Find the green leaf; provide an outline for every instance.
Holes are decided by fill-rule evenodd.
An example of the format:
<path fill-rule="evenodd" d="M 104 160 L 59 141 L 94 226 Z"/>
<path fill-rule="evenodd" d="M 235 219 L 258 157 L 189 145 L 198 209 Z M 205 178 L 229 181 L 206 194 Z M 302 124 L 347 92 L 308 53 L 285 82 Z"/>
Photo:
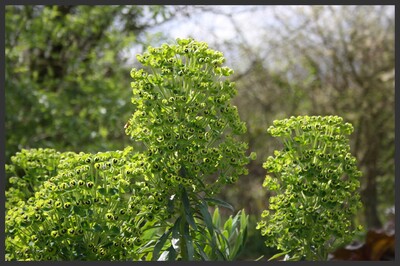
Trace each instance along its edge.
<path fill-rule="evenodd" d="M 219 231 L 221 230 L 216 230 L 218 241 L 219 239 L 219 245 L 220 249 L 225 250 L 226 247 L 229 247 L 229 243 L 227 238 L 225 237 L 224 232 Z"/>
<path fill-rule="evenodd" d="M 177 253 L 176 252 L 172 245 L 168 248 L 168 261 L 175 261 Z"/>
<path fill-rule="evenodd" d="M 186 220 L 190 225 L 193 229 L 197 230 L 197 226 L 192 215 L 187 213 L 185 214 Z"/>
<path fill-rule="evenodd" d="M 151 252 L 153 250 L 153 246 L 152 245 L 155 241 L 156 240 L 152 240 L 148 241 L 145 245 L 138 249 L 137 253 L 144 253 Z"/>
<path fill-rule="evenodd" d="M 231 233 L 240 225 L 239 219 L 242 215 L 242 214 L 240 210 L 234 217 L 232 220 L 232 226 Z"/>
<path fill-rule="evenodd" d="M 178 239 L 179 237 L 179 228 L 180 222 L 182 218 L 183 217 L 179 217 L 175 222 L 175 223 L 172 229 L 172 238 L 174 238 Z"/>
<path fill-rule="evenodd" d="M 215 252 L 220 260 L 226 261 L 227 259 L 225 255 L 220 251 L 222 250 L 216 249 Z"/>
<path fill-rule="evenodd" d="M 209 260 L 215 260 L 216 251 L 215 253 L 214 250 L 211 246 L 207 245 L 204 248 L 203 252 L 209 255 L 207 256 L 211 259 Z"/>
<path fill-rule="evenodd" d="M 199 210 L 202 216 L 205 223 L 210 234 L 211 235 L 215 234 L 214 233 L 213 226 L 213 222 L 210 214 L 208 210 L 208 207 L 205 201 L 202 201 L 200 205 L 199 203 Z"/>
<path fill-rule="evenodd" d="M 193 216 L 191 209 L 191 208 L 187 194 L 185 189 L 183 187 L 182 190 L 182 199 L 185 213 L 186 221 L 191 225 L 193 229 L 197 230 L 197 227 L 195 222 Z"/>
<path fill-rule="evenodd" d="M 163 252 L 157 260 L 158 261 L 166 261 L 168 257 L 169 253 L 169 251 L 167 250 Z"/>
<path fill-rule="evenodd" d="M 179 248 L 178 244 L 180 244 L 173 241 L 179 240 L 180 237 L 179 234 L 180 223 L 182 219 L 182 217 L 179 217 L 175 222 L 175 223 L 171 230 L 172 232 L 171 246 L 168 249 L 169 252 L 168 261 L 174 261 L 177 255 L 177 251 Z M 176 245 L 176 250 L 175 248 Z"/>
<path fill-rule="evenodd" d="M 246 217 L 245 211 L 243 208 L 241 211 L 240 223 L 241 225 L 241 230 L 244 229 L 242 230 L 246 230 L 248 222 L 249 216 L 247 215 Z"/>
<path fill-rule="evenodd" d="M 219 213 L 219 211 L 218 206 L 214 211 L 212 221 L 216 228 L 220 228 L 221 219 Z"/>
<path fill-rule="evenodd" d="M 152 255 L 151 251 L 150 253 L 149 251 L 145 257 L 144 261 L 150 261 L 151 259 Z"/>
<path fill-rule="evenodd" d="M 233 211 L 234 211 L 234 209 L 232 205 L 222 200 L 214 198 L 204 198 L 204 200 L 215 204 L 216 205 L 218 205 L 229 209 Z"/>
<path fill-rule="evenodd" d="M 198 252 L 200 256 L 204 261 L 208 261 L 210 260 L 203 250 L 203 249 L 196 241 L 195 244 L 197 248 Z"/>
<path fill-rule="evenodd" d="M 189 233 L 189 226 L 186 224 L 184 224 L 184 228 L 183 233 L 184 238 L 187 250 L 188 259 L 189 261 L 193 261 L 194 257 L 194 251 L 193 242 L 191 237 Z"/>
<path fill-rule="evenodd" d="M 239 255 L 243 248 L 245 244 L 247 237 L 247 230 L 243 231 L 240 231 L 240 232 L 236 241 L 235 242 L 235 246 L 233 247 L 232 256 L 232 260 L 238 255 Z"/>
<path fill-rule="evenodd" d="M 142 237 L 144 239 L 152 239 L 157 232 L 158 232 L 158 228 L 149 228 L 143 229 L 142 227 L 143 232 Z"/>
<path fill-rule="evenodd" d="M 242 232 L 241 230 L 240 238 L 240 242 L 238 242 L 242 244 L 238 247 L 238 248 L 236 252 L 238 255 L 241 251 L 243 246 L 244 246 L 247 239 L 247 232 L 248 234 L 247 225 L 246 227 Z"/>
<path fill-rule="evenodd" d="M 161 250 L 163 247 L 165 243 L 172 231 L 170 228 L 169 230 L 164 233 L 157 241 L 154 248 L 153 253 L 152 261 L 157 260 L 158 260 L 158 255 Z"/>
<path fill-rule="evenodd" d="M 237 214 L 237 218 L 240 214 L 240 229 L 238 233 L 237 238 L 233 247 L 230 259 L 233 260 L 234 260 L 236 256 L 240 253 L 242 249 L 245 244 L 247 237 L 247 231 L 248 215 L 246 216 L 244 209 Z"/>
<path fill-rule="evenodd" d="M 224 230 L 223 229 L 222 234 L 225 238 L 227 243 L 229 243 L 228 239 L 229 237 L 229 231 L 228 230 Z"/>
<path fill-rule="evenodd" d="M 230 234 L 228 235 L 231 235 L 232 227 L 232 216 L 230 216 L 228 220 L 225 222 L 224 227 L 224 231 L 226 231 Z"/>
<path fill-rule="evenodd" d="M 208 259 L 213 261 L 216 251 L 214 251 L 218 248 L 217 245 L 216 239 L 213 226 L 211 221 L 210 225 L 213 233 L 211 235 L 210 232 L 205 227 L 201 226 L 202 227 L 198 226 L 199 230 L 196 231 L 196 235 L 195 240 L 196 238 L 196 244 L 199 243 L 203 244 L 203 248 L 200 250 L 206 254 L 208 254 Z M 207 211 L 209 218 L 210 222 L 211 220 L 211 216 Z"/>
<path fill-rule="evenodd" d="M 274 260 L 275 259 L 281 256 L 285 255 L 291 251 L 283 251 L 285 252 L 278 253 L 269 258 L 268 261 Z"/>

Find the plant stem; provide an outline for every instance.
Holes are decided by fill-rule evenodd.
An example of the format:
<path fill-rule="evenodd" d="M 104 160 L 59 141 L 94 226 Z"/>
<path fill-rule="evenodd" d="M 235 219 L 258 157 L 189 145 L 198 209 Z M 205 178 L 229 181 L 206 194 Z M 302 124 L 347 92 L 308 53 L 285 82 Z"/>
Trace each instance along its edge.
<path fill-rule="evenodd" d="M 180 245 L 180 249 L 182 260 L 187 261 L 188 259 L 187 249 L 185 235 L 185 226 L 187 226 L 186 218 L 185 215 L 185 211 L 184 207 L 183 202 L 184 187 L 181 186 L 181 203 L 180 213 L 181 219 L 179 229 L 179 233 L 180 237 L 179 241 Z"/>

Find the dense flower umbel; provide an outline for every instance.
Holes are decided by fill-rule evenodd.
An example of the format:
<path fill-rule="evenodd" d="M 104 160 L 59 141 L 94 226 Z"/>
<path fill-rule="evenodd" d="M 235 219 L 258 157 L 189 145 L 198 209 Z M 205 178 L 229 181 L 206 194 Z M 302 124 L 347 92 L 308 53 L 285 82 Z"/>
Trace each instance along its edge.
<path fill-rule="evenodd" d="M 152 177 L 158 182 L 165 184 L 173 190 L 182 185 L 189 191 L 211 194 L 217 192 L 222 184 L 235 182 L 239 175 L 247 174 L 247 170 L 243 167 L 249 162 L 249 157 L 245 156 L 247 145 L 234 139 L 235 135 L 243 134 L 246 130 L 245 123 L 241 122 L 236 107 L 231 105 L 230 100 L 236 93 L 234 83 L 224 78 L 231 75 L 234 71 L 222 65 L 225 60 L 221 52 L 209 49 L 206 43 L 195 41 L 191 39 L 177 39 L 177 44 L 171 45 L 165 44 L 158 48 L 149 47 L 146 53 L 137 56 L 138 61 L 144 65 L 145 69 L 132 69 L 131 75 L 134 80 L 132 84 L 134 96 L 131 100 L 137 108 L 126 127 L 126 133 L 136 140 L 144 142 L 148 149 L 149 162 L 152 168 Z"/>
<path fill-rule="evenodd" d="M 337 116 L 300 116 L 275 121 L 268 131 L 272 136 L 281 138 L 284 145 L 284 150 L 274 152 L 275 157 L 269 156 L 263 166 L 268 172 L 273 173 L 275 177 L 267 175 L 263 185 L 277 194 L 270 198 L 269 209 L 263 212 L 262 216 L 263 220 L 259 222 L 257 227 L 267 238 L 266 245 L 275 247 L 290 254 L 293 259 L 300 259 L 304 256 L 309 260 L 325 260 L 328 252 L 337 246 L 351 240 L 354 232 L 351 225 L 352 218 L 361 205 L 359 193 L 357 191 L 360 185 L 358 178 L 362 175 L 356 165 L 356 159 L 350 153 L 349 141 L 347 137 L 353 130 L 352 124 L 344 123 L 342 118 Z"/>
<path fill-rule="evenodd" d="M 6 172 L 10 175 L 9 182 L 10 187 L 6 192 L 6 208 L 14 206 L 21 200 L 28 200 L 34 193 L 36 188 L 43 182 L 56 174 L 58 163 L 60 159 L 61 153 L 56 151 L 53 149 L 46 149 L 41 148 L 37 149 L 31 149 L 29 150 L 23 149 L 11 157 L 12 164 L 6 166 Z"/>
<path fill-rule="evenodd" d="M 142 155 L 133 153 L 131 148 L 127 148 L 123 151 L 107 152 L 94 154 L 76 153 L 69 152 L 58 154 L 59 158 L 57 173 L 43 181 L 28 200 L 20 200 L 12 206 L 8 206 L 6 214 L 6 246 L 7 260 L 116 260 L 139 259 L 140 255 L 137 248 L 143 243 L 142 232 L 155 216 L 167 217 L 162 211 L 156 211 L 159 203 L 155 202 L 155 192 L 150 190 L 141 174 L 141 166 L 145 160 Z M 40 153 L 31 150 L 32 155 L 39 156 L 37 160 L 41 161 Z M 17 155 L 15 159 L 20 161 L 24 158 Z"/>

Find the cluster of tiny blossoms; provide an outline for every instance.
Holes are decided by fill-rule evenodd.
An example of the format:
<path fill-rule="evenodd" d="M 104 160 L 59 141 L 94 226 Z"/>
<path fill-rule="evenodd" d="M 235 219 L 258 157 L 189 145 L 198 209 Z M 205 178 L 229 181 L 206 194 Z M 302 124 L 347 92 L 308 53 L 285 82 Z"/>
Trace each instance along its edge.
<path fill-rule="evenodd" d="M 270 173 L 274 173 L 275 178 L 267 175 L 263 185 L 277 194 L 269 199 L 269 210 L 265 210 L 262 215 L 263 220 L 259 222 L 257 228 L 261 230 L 262 234 L 268 237 L 266 244 L 288 252 L 292 255 L 296 254 L 298 260 L 304 256 L 307 260 L 326 259 L 327 253 L 333 248 L 350 240 L 354 232 L 351 225 L 352 218 L 361 204 L 358 189 L 360 185 L 359 179 L 361 172 L 357 169 L 356 160 L 351 154 L 347 135 L 351 134 L 353 128 L 350 123 L 344 123 L 342 118 L 337 116 L 301 116 L 275 121 L 268 131 L 272 136 L 281 138 L 285 148 L 280 151 L 275 151 L 273 156 L 268 157 L 263 166 Z"/>
<path fill-rule="evenodd" d="M 29 150 L 23 149 L 11 157 L 12 164 L 6 165 L 6 171 L 10 176 L 8 180 L 9 182 L 9 187 L 6 192 L 6 208 L 16 205 L 20 200 L 26 200 L 32 196 L 36 189 L 43 181 L 47 180 L 52 176 L 56 174 L 58 163 L 60 159 L 60 153 L 52 149 L 46 149 L 41 148 L 37 149 L 31 149 Z"/>
<path fill-rule="evenodd" d="M 7 201 L 12 200 L 13 204 L 9 204 L 6 211 L 6 260 L 136 260 L 141 258 L 138 250 L 145 240 L 142 236 L 145 229 L 156 218 L 167 216 L 160 208 L 164 200 L 158 193 L 151 190 L 142 175 L 146 162 L 144 156 L 133 152 L 131 148 L 127 148 L 123 151 L 117 151 L 92 154 L 66 152 L 58 153 L 50 149 L 40 152 L 33 150 L 18 154 L 12 159 L 20 165 L 12 165 L 7 168 L 12 173 L 16 173 L 16 167 L 33 162 L 24 155 L 30 153 L 29 158 L 36 157 L 36 171 L 35 176 L 43 181 L 36 187 L 32 187 L 32 195 L 26 199 L 15 200 L 15 189 L 8 193 Z M 43 164 L 44 158 L 49 154 L 56 154 L 58 163 L 56 167 L 52 164 Z M 31 177 L 28 175 L 12 177 L 13 183 L 24 184 L 23 180 Z M 21 169 L 27 173 L 32 171 L 29 166 Z M 49 169 L 54 175 L 48 175 Z"/>
<path fill-rule="evenodd" d="M 151 180 L 170 191 L 175 191 L 180 185 L 193 193 L 202 192 L 209 194 L 216 193 L 222 184 L 235 182 L 239 175 L 247 174 L 247 170 L 243 167 L 248 163 L 250 158 L 244 155 L 248 145 L 238 141 L 233 136 L 245 133 L 246 129 L 245 123 L 240 121 L 237 108 L 230 103 L 231 98 L 236 94 L 235 84 L 225 78 L 234 73 L 230 68 L 222 66 L 225 60 L 221 52 L 209 49 L 206 43 L 188 39 L 177 39 L 177 43 L 172 45 L 165 44 L 157 48 L 149 47 L 147 51 L 137 56 L 138 60 L 146 69 L 132 69 L 131 75 L 134 80 L 131 84 L 134 96 L 132 100 L 136 110 L 126 126 L 126 133 L 135 140 L 144 142 L 148 149 L 147 153 L 151 169 Z"/>
<path fill-rule="evenodd" d="M 137 141 L 143 142 L 149 148 L 143 153 L 133 153 L 130 146 L 123 151 L 100 152 L 93 154 L 67 152 L 61 153 L 51 149 L 24 150 L 12 158 L 13 164 L 5 166 L 10 177 L 10 187 L 7 191 L 6 218 L 6 260 L 136 260 L 149 259 L 154 241 L 150 232 L 156 228 L 166 228 L 170 226 L 169 220 L 177 213 L 183 215 L 185 221 L 177 219 L 184 231 L 187 226 L 186 218 L 192 223 L 193 218 L 184 216 L 174 205 L 177 198 L 187 202 L 186 190 L 190 199 L 215 194 L 223 184 L 235 182 L 239 175 L 248 174 L 244 166 L 256 155 L 245 156 L 247 145 L 234 138 L 247 130 L 245 124 L 241 122 L 236 107 L 231 105 L 230 100 L 236 93 L 234 83 L 226 79 L 234 71 L 222 65 L 224 61 L 222 53 L 208 49 L 207 44 L 189 39 L 178 39 L 175 45 L 164 44 L 161 48 L 151 48 L 137 58 L 147 69 L 131 70 L 133 93 L 132 101 L 136 110 L 125 128 L 127 134 Z M 191 213 L 185 204 L 186 216 Z M 181 231 L 181 238 L 187 234 Z"/>

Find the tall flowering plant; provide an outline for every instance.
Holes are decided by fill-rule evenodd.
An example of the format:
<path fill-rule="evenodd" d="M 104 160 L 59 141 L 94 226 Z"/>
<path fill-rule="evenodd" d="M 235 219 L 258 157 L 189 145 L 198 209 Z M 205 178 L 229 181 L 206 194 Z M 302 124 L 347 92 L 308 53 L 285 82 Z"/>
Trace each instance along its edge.
<path fill-rule="evenodd" d="M 275 176 L 267 175 L 263 185 L 275 194 L 269 200 L 269 210 L 265 210 L 262 214 L 262 219 L 256 227 L 261 230 L 262 235 L 267 236 L 266 245 L 277 248 L 283 252 L 277 255 L 286 254 L 290 260 L 327 260 L 328 253 L 351 240 L 356 230 L 352 224 L 353 216 L 361 206 L 360 196 L 358 191 L 360 185 L 359 178 L 361 174 L 357 167 L 357 162 L 355 157 L 351 155 L 348 136 L 353 130 L 352 124 L 343 122 L 343 118 L 336 116 L 300 116 L 276 121 L 267 130 L 272 136 L 280 138 L 284 146 L 283 150 L 276 150 L 273 156 L 268 157 L 264 165 L 265 169 Z"/>
<path fill-rule="evenodd" d="M 12 157 L 12 164 L 6 167 L 11 186 L 6 193 L 6 260 L 233 260 L 241 250 L 245 242 L 248 216 L 242 210 L 222 224 L 217 208 L 211 218 L 208 206 L 219 205 L 234 210 L 231 205 L 214 197 L 223 185 L 234 183 L 240 175 L 248 174 L 245 166 L 256 154 L 245 155 L 247 145 L 235 138 L 246 131 L 246 126 L 240 119 L 236 107 L 229 102 L 236 92 L 233 82 L 227 79 L 234 71 L 223 66 L 224 60 L 222 53 L 209 49 L 205 43 L 189 39 L 178 39 L 176 44 L 170 45 L 165 44 L 158 48 L 149 47 L 146 53 L 138 56 L 138 61 L 144 65 L 143 69 L 131 71 L 135 112 L 125 126 L 126 133 L 136 141 L 142 142 L 147 148 L 145 152 L 134 152 L 131 146 L 123 150 L 94 153 L 57 152 L 51 149 L 23 150 Z"/>
<path fill-rule="evenodd" d="M 202 248 L 193 238 L 206 234 L 210 235 L 210 245 L 217 246 L 207 207 L 209 203 L 217 203 L 227 206 L 229 205 L 213 197 L 223 185 L 234 183 L 240 175 L 247 174 L 245 166 L 255 154 L 246 157 L 247 144 L 240 141 L 235 137 L 246 132 L 245 123 L 241 121 L 236 107 L 229 102 L 236 93 L 235 84 L 227 79 L 234 71 L 223 65 L 225 60 L 222 53 L 208 48 L 208 44 L 190 39 L 177 39 L 177 43 L 172 45 L 165 44 L 157 48 L 149 47 L 146 52 L 137 56 L 138 61 L 143 65 L 144 69 L 131 69 L 133 95 L 132 101 L 136 109 L 126 126 L 126 133 L 135 140 L 143 142 L 147 148 L 146 178 L 158 192 L 158 197 L 165 201 L 173 223 L 158 242 L 161 248 L 169 236 L 171 243 L 168 254 L 173 257 L 178 246 L 182 259 L 192 260 L 203 257 Z M 204 225 L 198 224 L 199 220 L 203 221 Z M 196 235 L 192 230 L 201 234 Z"/>

